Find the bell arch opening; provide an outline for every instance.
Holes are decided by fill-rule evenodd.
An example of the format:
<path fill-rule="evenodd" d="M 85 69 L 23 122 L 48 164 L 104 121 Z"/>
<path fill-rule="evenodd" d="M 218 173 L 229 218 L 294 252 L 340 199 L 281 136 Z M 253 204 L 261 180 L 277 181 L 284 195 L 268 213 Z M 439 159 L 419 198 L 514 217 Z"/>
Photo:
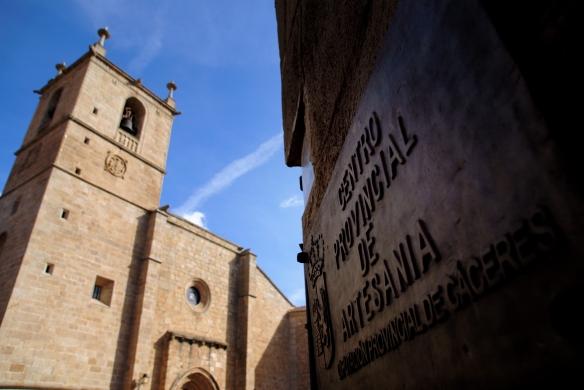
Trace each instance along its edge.
<path fill-rule="evenodd" d="M 130 134 L 135 137 L 139 138 L 143 127 L 145 115 L 145 110 L 144 106 L 138 99 L 134 97 L 130 97 L 125 102 L 119 126 L 123 131 Z"/>
<path fill-rule="evenodd" d="M 56 111 L 59 102 L 64 88 L 60 88 L 54 91 L 49 100 L 46 108 L 40 123 L 38 130 L 40 132 L 44 130 L 48 127 L 52 120 Z"/>

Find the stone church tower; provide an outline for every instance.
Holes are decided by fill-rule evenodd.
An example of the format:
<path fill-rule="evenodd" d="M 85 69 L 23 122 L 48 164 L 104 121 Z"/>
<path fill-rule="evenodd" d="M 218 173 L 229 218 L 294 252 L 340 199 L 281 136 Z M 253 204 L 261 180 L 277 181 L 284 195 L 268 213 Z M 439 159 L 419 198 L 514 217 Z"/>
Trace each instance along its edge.
<path fill-rule="evenodd" d="M 296 309 L 257 266 L 253 253 L 158 207 L 173 119 L 178 114 L 172 94 L 176 86 L 169 82 L 169 96 L 163 100 L 106 58 L 104 44 L 109 35 L 106 29 L 100 29 L 100 40 L 71 66 L 57 65 L 58 75 L 38 91 L 41 98 L 0 199 L 0 387 L 40 388 L 243 389 L 299 389 L 307 387 L 305 309 Z"/>

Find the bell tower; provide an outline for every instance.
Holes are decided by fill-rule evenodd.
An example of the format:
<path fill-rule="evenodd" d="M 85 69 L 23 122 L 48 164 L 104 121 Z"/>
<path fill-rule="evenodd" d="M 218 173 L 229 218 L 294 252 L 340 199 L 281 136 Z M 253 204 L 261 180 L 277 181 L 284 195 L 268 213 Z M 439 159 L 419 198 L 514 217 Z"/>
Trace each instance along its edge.
<path fill-rule="evenodd" d="M 64 64 L 57 64 L 57 75 L 38 91 L 40 101 L 29 127 L 22 146 L 16 153 L 17 158 L 4 190 L 7 194 L 51 163 L 56 168 L 72 173 L 81 180 L 89 182 L 148 209 L 157 208 L 164 173 L 173 117 L 178 114 L 173 96 L 176 85 L 171 82 L 167 85 L 170 93 L 164 101 L 143 85 L 140 79 L 134 79 L 106 58 L 105 41 L 111 36 L 106 28 L 98 30 L 100 37 L 99 41 L 90 46 L 90 50 L 69 67 Z"/>
<path fill-rule="evenodd" d="M 107 28 L 99 29 L 99 40 L 72 65 L 58 64 L 56 76 L 37 92 L 40 100 L 29 126 L 0 199 L 0 386 L 48 387 L 115 388 L 122 386 L 131 350 L 130 334 L 135 313 L 133 305 L 139 282 L 139 266 L 147 235 L 149 213 L 158 208 L 173 119 L 178 114 L 173 95 L 176 85 L 168 82 L 168 97 L 162 99 L 106 58 L 105 42 L 110 36 Z"/>

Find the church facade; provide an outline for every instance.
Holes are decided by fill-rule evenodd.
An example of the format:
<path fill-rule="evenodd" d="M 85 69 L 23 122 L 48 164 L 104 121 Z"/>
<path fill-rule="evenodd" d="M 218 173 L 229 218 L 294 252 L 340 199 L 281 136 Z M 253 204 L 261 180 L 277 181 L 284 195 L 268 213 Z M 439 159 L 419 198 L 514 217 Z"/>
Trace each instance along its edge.
<path fill-rule="evenodd" d="M 257 266 L 255 254 L 158 206 L 173 119 L 178 113 L 172 93 L 176 87 L 169 82 L 169 96 L 163 100 L 106 58 L 104 43 L 109 34 L 102 28 L 99 41 L 70 67 L 58 66 L 58 74 L 38 92 L 41 98 L 0 199 L 0 388 L 71 389 L 303 389 L 308 387 L 305 309 L 295 307 Z"/>

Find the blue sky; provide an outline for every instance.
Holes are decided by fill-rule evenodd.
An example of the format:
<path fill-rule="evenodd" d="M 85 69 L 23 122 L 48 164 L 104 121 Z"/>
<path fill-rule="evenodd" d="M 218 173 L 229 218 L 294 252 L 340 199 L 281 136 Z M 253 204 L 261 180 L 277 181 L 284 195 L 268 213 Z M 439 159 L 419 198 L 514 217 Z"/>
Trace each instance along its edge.
<path fill-rule="evenodd" d="M 20 0 L 3 2 L 0 15 L 1 49 L 0 74 L 0 114 L 3 119 L 0 125 L 0 187 L 4 184 L 38 100 L 32 91 L 41 87 L 55 74 L 54 64 L 63 61 L 70 65 L 97 40 L 96 30 L 102 26 L 108 26 L 112 36 L 106 44 L 108 58 L 131 74 L 160 96 L 166 97 L 166 83 L 173 79 L 179 87 L 174 95 L 182 115 L 175 119 L 161 204 L 171 204 L 170 210 L 190 217 L 221 236 L 253 251 L 258 255 L 258 264 L 295 304 L 304 304 L 302 268 L 295 260 L 301 236 L 302 195 L 298 187 L 299 170 L 285 167 L 283 154 L 279 64 L 274 0 L 171 0 L 99 0 Z"/>

